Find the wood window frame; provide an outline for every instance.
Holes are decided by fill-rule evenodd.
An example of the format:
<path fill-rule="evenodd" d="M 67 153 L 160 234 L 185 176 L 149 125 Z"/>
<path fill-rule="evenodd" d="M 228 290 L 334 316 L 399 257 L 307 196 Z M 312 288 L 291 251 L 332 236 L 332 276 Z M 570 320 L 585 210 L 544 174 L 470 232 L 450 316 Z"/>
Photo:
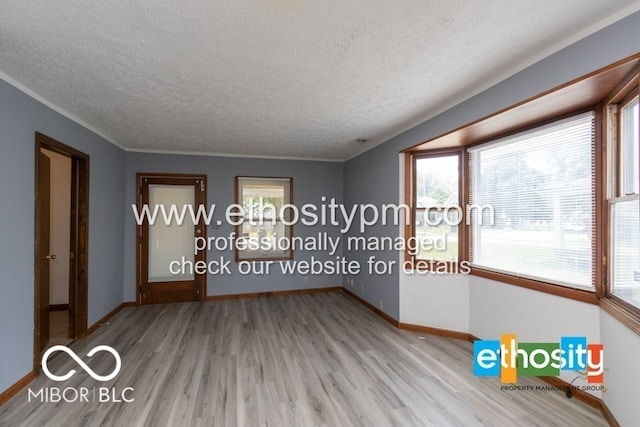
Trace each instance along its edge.
<path fill-rule="evenodd" d="M 244 179 L 257 180 L 279 180 L 288 181 L 289 188 L 288 201 L 284 203 L 293 205 L 294 201 L 294 182 L 293 177 L 254 176 L 235 176 L 234 183 L 234 196 L 236 205 L 242 205 L 242 199 L 240 195 L 240 180 Z M 293 260 L 294 254 L 293 246 L 290 246 L 285 256 L 255 257 L 250 257 L 246 258 L 242 256 L 236 243 L 234 251 L 236 263 L 245 261 L 250 262 L 281 261 L 288 261 Z M 243 224 L 241 223 L 235 226 L 236 239 L 240 238 L 243 234 L 242 228 Z M 291 242 L 294 235 L 294 226 L 292 225 L 284 225 L 288 230 L 288 235 Z M 290 212 L 286 212 L 289 218 L 287 218 L 290 223 Z"/>
<path fill-rule="evenodd" d="M 417 161 L 421 159 L 425 159 L 450 156 L 458 156 L 459 167 L 458 192 L 458 200 L 459 206 L 466 206 L 466 201 L 468 198 L 465 185 L 467 172 L 467 154 L 465 150 L 460 148 L 447 148 L 443 149 L 407 153 L 405 159 L 405 182 L 409 184 L 405 186 L 405 203 L 410 207 L 410 222 L 404 224 L 404 235 L 406 239 L 417 237 L 415 229 L 417 212 L 420 209 L 426 211 L 428 208 L 417 208 Z M 458 246 L 457 261 L 452 261 L 434 260 L 434 263 L 444 266 L 447 272 L 455 272 L 459 271 L 459 265 L 462 260 L 468 259 L 468 247 L 459 243 Z M 422 271 L 433 270 L 433 264 L 429 260 L 417 259 L 410 252 L 408 247 L 404 252 L 404 259 L 405 263 L 411 263 L 414 270 Z M 461 224 L 458 225 L 458 242 L 467 242 L 463 237 L 468 229 Z"/>
<path fill-rule="evenodd" d="M 412 157 L 427 155 L 446 149 L 465 149 L 469 147 L 511 135 L 592 109 L 596 114 L 595 179 L 595 254 L 595 291 L 576 289 L 545 282 L 497 272 L 472 266 L 469 274 L 592 304 L 599 304 L 601 300 L 607 300 L 603 307 L 614 304 L 617 309 L 621 307 L 606 291 L 607 268 L 605 262 L 607 233 L 604 229 L 608 223 L 605 209 L 607 165 L 606 146 L 607 132 L 604 110 L 607 101 L 640 66 L 640 53 L 631 56 L 487 116 L 401 151 L 405 156 L 405 200 L 413 201 L 413 178 Z M 460 261 L 469 261 L 469 244 L 471 236 L 471 227 L 467 227 L 460 239 L 460 244 L 463 248 Z M 462 204 L 468 205 L 469 190 L 468 157 L 465 157 Z M 409 236 L 412 224 L 405 226 L 405 236 Z M 628 309 L 625 314 L 629 317 Z"/>
<path fill-rule="evenodd" d="M 621 191 L 623 187 L 621 169 L 622 152 L 620 136 L 621 132 L 621 122 L 619 118 L 620 106 L 626 104 L 635 98 L 640 96 L 640 63 L 619 84 L 604 101 L 602 107 L 605 117 L 603 121 L 603 133 L 606 137 L 601 140 L 601 150 L 605 155 L 602 163 L 604 171 L 602 182 L 604 193 L 601 200 L 604 219 L 603 224 L 603 229 L 607 230 L 607 238 L 603 239 L 603 251 L 604 269 L 600 305 L 605 311 L 632 330 L 640 335 L 640 308 L 630 303 L 612 292 L 611 268 L 613 263 L 605 262 L 612 257 L 613 248 L 611 246 L 610 232 L 612 224 L 612 219 L 610 213 L 610 206 L 614 199 L 620 200 L 626 197 Z M 638 201 L 640 210 L 640 198 Z"/>

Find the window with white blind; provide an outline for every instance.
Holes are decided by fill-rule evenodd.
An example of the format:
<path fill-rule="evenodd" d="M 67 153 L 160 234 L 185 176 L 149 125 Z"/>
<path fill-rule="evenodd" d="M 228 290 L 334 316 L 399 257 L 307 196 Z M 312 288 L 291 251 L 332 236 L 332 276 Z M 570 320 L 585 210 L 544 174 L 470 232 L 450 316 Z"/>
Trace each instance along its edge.
<path fill-rule="evenodd" d="M 492 207 L 494 218 L 471 218 L 470 235 L 470 261 L 474 267 L 554 284 L 589 290 L 594 289 L 595 247 L 594 237 L 595 205 L 595 113 L 588 112 L 468 149 L 469 159 L 470 203 L 474 206 Z"/>
<path fill-rule="evenodd" d="M 610 284 L 610 290 L 611 294 L 636 307 L 640 308 L 640 190 L 639 104 L 638 95 L 619 103 L 609 106 L 610 122 L 615 137 L 610 140 L 610 150 L 612 157 L 617 159 L 613 168 L 615 172 L 610 175 L 612 182 L 610 182 L 611 196 L 609 200 L 610 230 Z"/>

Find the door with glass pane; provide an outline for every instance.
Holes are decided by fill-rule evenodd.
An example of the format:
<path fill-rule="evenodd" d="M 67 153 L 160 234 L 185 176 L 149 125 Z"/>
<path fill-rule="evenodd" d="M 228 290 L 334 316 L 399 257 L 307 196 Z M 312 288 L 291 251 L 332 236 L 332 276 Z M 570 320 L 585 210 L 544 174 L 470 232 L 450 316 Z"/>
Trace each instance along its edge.
<path fill-rule="evenodd" d="M 166 175 L 138 174 L 138 202 L 137 206 L 138 236 L 137 264 L 139 303 L 146 304 L 203 300 L 206 289 L 206 274 L 198 274 L 197 264 L 206 265 L 206 251 L 195 252 L 195 237 L 206 237 L 206 228 L 204 222 L 204 215 L 197 217 L 199 206 L 207 207 L 205 194 L 206 176 L 200 175 Z"/>

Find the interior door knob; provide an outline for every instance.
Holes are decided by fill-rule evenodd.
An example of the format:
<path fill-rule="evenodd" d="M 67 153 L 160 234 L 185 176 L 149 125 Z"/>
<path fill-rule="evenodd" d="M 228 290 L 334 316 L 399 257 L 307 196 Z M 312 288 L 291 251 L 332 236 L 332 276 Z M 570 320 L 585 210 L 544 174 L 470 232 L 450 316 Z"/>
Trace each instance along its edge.
<path fill-rule="evenodd" d="M 42 259 L 54 260 L 56 259 L 56 255 L 55 254 L 52 254 L 42 257 Z"/>

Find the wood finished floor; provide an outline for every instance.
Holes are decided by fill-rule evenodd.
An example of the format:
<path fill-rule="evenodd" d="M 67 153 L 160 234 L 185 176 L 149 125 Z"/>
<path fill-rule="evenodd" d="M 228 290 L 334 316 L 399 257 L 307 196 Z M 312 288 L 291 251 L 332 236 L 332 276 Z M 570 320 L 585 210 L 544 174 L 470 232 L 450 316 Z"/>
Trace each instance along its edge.
<path fill-rule="evenodd" d="M 61 375 L 73 368 L 79 371 L 68 381 L 56 383 L 42 375 L 28 387 L 35 391 L 43 387 L 113 387 L 117 391 L 133 386 L 134 403 L 52 403 L 28 402 L 27 388 L 0 408 L 0 426 L 103 426 L 264 426 L 358 425 L 369 426 L 451 425 L 468 426 L 588 426 L 607 425 L 599 412 L 558 392 L 501 392 L 499 378 L 475 378 L 471 371 L 471 344 L 464 341 L 418 334 L 396 329 L 341 292 L 283 297 L 270 297 L 202 303 L 166 304 L 125 309 L 88 338 L 72 344 L 73 350 L 97 372 L 105 375 L 113 371 L 113 357 L 99 352 L 90 361 L 85 355 L 94 345 L 105 344 L 113 346 L 122 356 L 122 369 L 115 379 L 106 383 L 97 383 L 66 354 L 60 352 L 50 363 L 51 371 Z M 546 385 L 535 378 L 523 378 L 518 385 Z"/>

